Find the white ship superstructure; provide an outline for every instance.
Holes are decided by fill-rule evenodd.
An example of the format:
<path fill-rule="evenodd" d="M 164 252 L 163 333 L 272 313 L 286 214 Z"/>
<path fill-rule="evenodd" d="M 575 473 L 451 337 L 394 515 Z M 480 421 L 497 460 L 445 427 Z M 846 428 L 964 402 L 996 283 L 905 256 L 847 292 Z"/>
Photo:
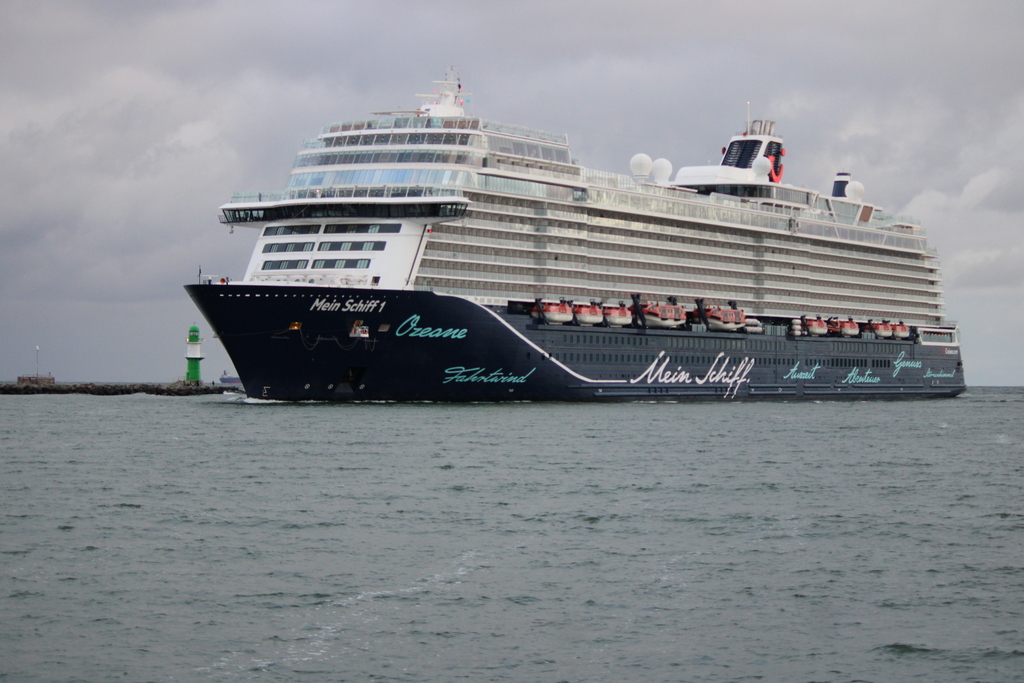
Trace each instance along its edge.
<path fill-rule="evenodd" d="M 649 177 L 640 156 L 636 177 L 589 170 L 573 160 L 567 137 L 464 115 L 458 79 L 452 74 L 439 84 L 437 99 L 412 112 L 381 114 L 371 119 L 328 125 L 299 152 L 285 192 L 237 195 L 224 211 L 331 203 L 334 198 L 362 198 L 369 207 L 375 203 L 470 202 L 464 217 L 426 226 L 414 216 L 375 216 L 363 226 L 332 226 L 328 216 L 281 215 L 264 229 L 245 278 L 254 282 L 288 282 L 411 288 L 458 295 L 486 305 L 562 297 L 579 300 L 627 300 L 634 291 L 656 298 L 733 300 L 752 315 L 807 315 L 899 319 L 915 324 L 941 324 L 944 314 L 938 261 L 919 226 L 908 218 L 889 215 L 862 200 L 862 185 L 839 179 L 837 197 L 779 183 L 784 149 L 771 121 L 754 121 L 724 149 L 720 166 L 681 168 L 673 180 L 660 159 Z"/>

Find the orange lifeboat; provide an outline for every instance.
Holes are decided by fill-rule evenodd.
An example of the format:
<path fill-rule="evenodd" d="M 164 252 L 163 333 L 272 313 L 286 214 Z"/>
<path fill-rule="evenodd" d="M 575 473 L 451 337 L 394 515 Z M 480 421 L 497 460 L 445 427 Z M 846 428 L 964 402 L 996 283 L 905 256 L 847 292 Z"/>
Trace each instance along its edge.
<path fill-rule="evenodd" d="M 734 331 L 743 326 L 746 320 L 746 315 L 741 309 L 735 308 L 726 308 L 718 306 L 712 306 L 704 310 L 707 319 L 709 330 L 719 332 L 725 331 L 729 332 Z"/>
<path fill-rule="evenodd" d="M 541 302 L 543 314 L 543 320 L 550 324 L 563 324 L 572 321 L 573 315 L 572 307 L 564 300 L 557 302 Z M 536 304 L 531 312 L 531 316 L 535 318 L 542 318 Z"/>
<path fill-rule="evenodd" d="M 842 320 L 834 317 L 827 320 L 828 334 L 833 336 L 854 337 L 858 335 L 860 331 L 859 325 L 851 318 L 847 320 Z"/>
<path fill-rule="evenodd" d="M 875 322 L 869 320 L 867 327 L 869 331 L 873 332 L 876 338 L 881 339 L 887 339 L 892 337 L 893 333 L 891 325 L 887 321 Z"/>
<path fill-rule="evenodd" d="M 585 326 L 591 326 L 599 324 L 603 321 L 604 317 L 601 307 L 596 302 L 592 301 L 588 304 L 573 304 L 572 309 L 578 323 Z"/>
<path fill-rule="evenodd" d="M 617 305 L 605 303 L 602 307 L 602 312 L 607 325 L 613 327 L 620 327 L 632 323 L 632 314 L 629 307 L 626 306 L 625 303 L 620 301 Z"/>
<path fill-rule="evenodd" d="M 822 336 L 826 335 L 828 331 L 828 327 L 825 321 L 824 322 L 820 315 L 813 319 L 807 319 L 805 326 L 807 333 L 812 336 Z"/>
<path fill-rule="evenodd" d="M 905 340 L 909 338 L 910 334 L 910 329 L 902 320 L 897 323 L 891 325 L 893 338 L 900 340 Z"/>
<path fill-rule="evenodd" d="M 672 328 L 682 325 L 686 320 L 686 311 L 682 306 L 675 304 L 663 304 L 653 301 L 642 302 L 641 310 L 649 326 L 653 327 Z"/>
<path fill-rule="evenodd" d="M 851 318 L 846 321 L 840 321 L 840 334 L 844 337 L 855 337 L 859 335 L 860 331 L 859 325 Z"/>

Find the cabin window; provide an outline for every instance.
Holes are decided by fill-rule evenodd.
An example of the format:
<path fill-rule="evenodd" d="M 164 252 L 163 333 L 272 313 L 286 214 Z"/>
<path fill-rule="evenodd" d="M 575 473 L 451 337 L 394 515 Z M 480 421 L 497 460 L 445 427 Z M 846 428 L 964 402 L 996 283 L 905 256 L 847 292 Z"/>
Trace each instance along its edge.
<path fill-rule="evenodd" d="M 747 140 L 739 140 L 731 142 L 723 160 L 721 165 L 742 168 L 751 168 L 753 162 L 761 148 L 762 141 L 749 139 Z"/>
<path fill-rule="evenodd" d="M 313 262 L 313 269 L 364 269 L 369 267 L 370 259 L 318 259 Z"/>
<path fill-rule="evenodd" d="M 354 242 L 321 242 L 318 247 L 318 251 L 383 251 L 387 243 L 383 241 L 356 241 Z"/>
<path fill-rule="evenodd" d="M 305 269 L 308 264 L 308 260 L 279 260 L 275 261 L 265 261 L 262 266 L 262 270 L 294 270 Z"/>
<path fill-rule="evenodd" d="M 290 252 L 297 252 L 312 251 L 314 242 L 289 242 L 287 243 L 274 243 L 266 244 L 263 249 L 263 253 Z"/>
<path fill-rule="evenodd" d="M 401 228 L 401 223 L 389 223 L 387 224 L 329 224 L 325 226 L 324 233 L 399 233 Z"/>
<path fill-rule="evenodd" d="M 953 343 L 953 337 L 952 333 L 929 331 L 921 331 L 921 335 L 922 341 L 931 342 L 936 342 Z"/>
<path fill-rule="evenodd" d="M 277 226 L 269 226 L 265 228 L 263 235 L 269 236 L 308 234 L 318 234 L 321 225 L 279 225 Z"/>

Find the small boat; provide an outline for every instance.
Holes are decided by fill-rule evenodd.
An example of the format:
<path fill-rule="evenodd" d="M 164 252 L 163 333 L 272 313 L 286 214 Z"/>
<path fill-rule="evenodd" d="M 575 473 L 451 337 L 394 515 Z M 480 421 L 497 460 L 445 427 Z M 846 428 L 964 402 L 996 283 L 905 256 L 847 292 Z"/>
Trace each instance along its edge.
<path fill-rule="evenodd" d="M 592 301 L 588 304 L 573 304 L 572 309 L 579 324 L 585 326 L 590 326 L 597 325 L 603 322 L 604 316 L 600 306 L 596 301 Z"/>
<path fill-rule="evenodd" d="M 705 314 L 708 321 L 709 330 L 718 332 L 727 331 L 731 332 L 736 330 L 743 326 L 746 319 L 744 312 L 736 308 L 725 308 L 717 306 L 711 306 L 705 310 Z"/>
<path fill-rule="evenodd" d="M 820 315 L 813 319 L 807 319 L 805 326 L 808 333 L 812 336 L 825 336 L 828 331 L 828 327 L 825 321 L 824 322 Z"/>
<path fill-rule="evenodd" d="M 604 304 L 602 307 L 602 312 L 607 325 L 611 327 L 621 327 L 631 323 L 633 317 L 629 307 L 626 306 L 624 302 L 620 301 L 618 305 L 610 304 Z"/>
<path fill-rule="evenodd" d="M 910 336 L 910 329 L 901 319 L 899 322 L 891 325 L 893 338 L 900 340 L 907 340 Z"/>
<path fill-rule="evenodd" d="M 684 308 L 677 304 L 663 304 L 653 301 L 647 301 L 642 304 L 641 310 L 649 326 L 653 327 L 672 328 L 677 327 L 686 322 L 686 312 Z"/>
<path fill-rule="evenodd" d="M 563 299 L 558 302 L 541 302 L 543 314 L 543 320 L 550 324 L 562 324 L 573 321 L 573 308 Z M 536 304 L 531 312 L 531 316 L 537 319 L 541 317 Z"/>

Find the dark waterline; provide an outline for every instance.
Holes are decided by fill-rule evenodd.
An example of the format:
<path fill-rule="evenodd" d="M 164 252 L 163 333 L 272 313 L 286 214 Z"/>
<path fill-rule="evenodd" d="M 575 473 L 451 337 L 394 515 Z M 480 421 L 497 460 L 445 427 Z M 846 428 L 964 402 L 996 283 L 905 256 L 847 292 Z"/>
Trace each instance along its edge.
<path fill-rule="evenodd" d="M 370 680 L 395 681 L 1012 681 L 1024 672 L 1024 473 L 1024 389 L 988 387 L 951 400 L 897 403 L 377 405 L 253 403 L 230 397 L 0 396 L 0 681 Z"/>

